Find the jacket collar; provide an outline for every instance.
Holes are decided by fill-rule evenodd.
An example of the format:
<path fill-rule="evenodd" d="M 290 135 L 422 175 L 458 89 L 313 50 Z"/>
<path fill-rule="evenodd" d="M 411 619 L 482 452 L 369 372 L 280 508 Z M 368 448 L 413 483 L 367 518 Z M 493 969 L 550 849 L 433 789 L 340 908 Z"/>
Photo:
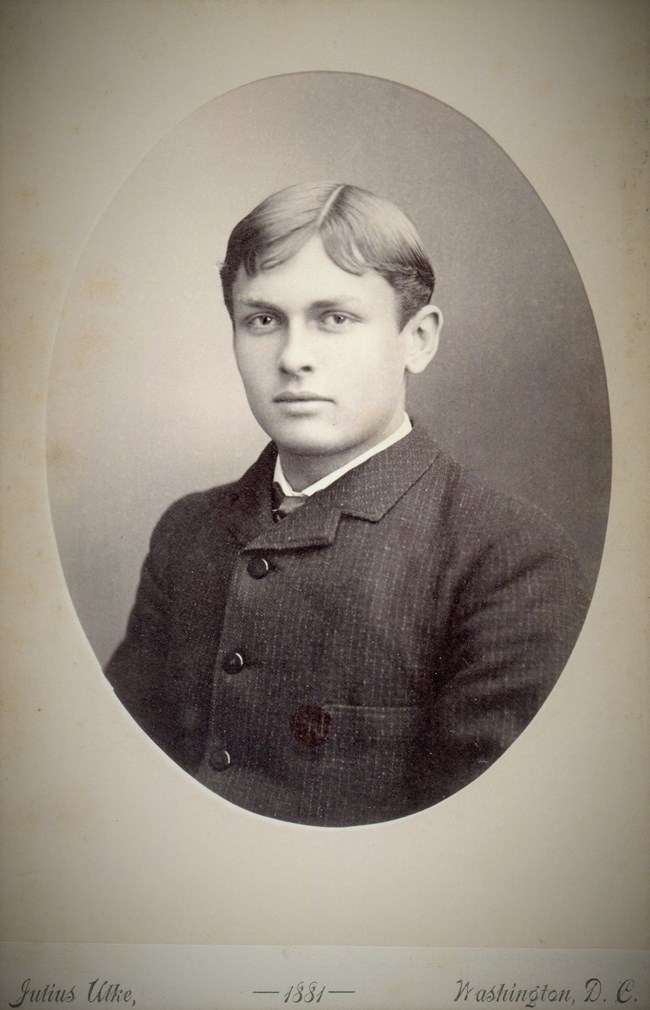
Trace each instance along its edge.
<path fill-rule="evenodd" d="M 227 526 L 240 544 L 248 549 L 291 549 L 332 544 L 342 514 L 373 522 L 378 522 L 431 466 L 438 453 L 436 445 L 422 429 L 415 427 L 410 433 L 398 442 L 348 472 L 327 488 L 311 496 L 304 505 L 290 516 L 277 523 L 272 520 L 271 486 L 277 449 L 271 442 L 259 458 L 234 487 L 230 499 Z"/>

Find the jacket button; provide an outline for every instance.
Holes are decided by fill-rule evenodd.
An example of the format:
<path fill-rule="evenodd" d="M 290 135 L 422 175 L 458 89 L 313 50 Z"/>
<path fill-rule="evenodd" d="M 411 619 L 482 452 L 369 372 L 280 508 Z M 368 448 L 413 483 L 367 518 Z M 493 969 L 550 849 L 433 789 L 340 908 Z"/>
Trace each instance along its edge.
<path fill-rule="evenodd" d="M 212 769 L 216 771 L 223 771 L 227 769 L 231 763 L 231 757 L 229 753 L 224 747 L 211 752 L 209 759 L 209 763 Z"/>
<path fill-rule="evenodd" d="M 245 664 L 244 656 L 238 651 L 231 651 L 225 655 L 222 663 L 222 667 L 225 672 L 229 674 L 235 674 L 241 671 Z"/>
<path fill-rule="evenodd" d="M 305 705 L 296 710 L 291 717 L 290 726 L 293 737 L 300 743 L 309 748 L 320 746 L 325 742 L 330 732 L 332 718 L 330 714 L 318 706 Z"/>
<path fill-rule="evenodd" d="M 257 555 L 250 560 L 247 567 L 248 574 L 255 579 L 262 579 L 270 572 L 270 565 L 266 558 Z"/>

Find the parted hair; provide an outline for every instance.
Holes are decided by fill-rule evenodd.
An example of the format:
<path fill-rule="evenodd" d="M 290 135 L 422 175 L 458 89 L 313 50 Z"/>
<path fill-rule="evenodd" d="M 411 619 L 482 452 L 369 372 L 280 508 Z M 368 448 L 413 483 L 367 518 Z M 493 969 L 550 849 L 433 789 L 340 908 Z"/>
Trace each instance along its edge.
<path fill-rule="evenodd" d="M 293 185 L 269 196 L 236 225 L 229 238 L 225 259 L 220 269 L 224 301 L 232 319 L 233 313 L 232 288 L 240 266 L 249 277 L 280 265 L 292 257 L 313 236 L 318 234 L 330 259 L 343 270 L 360 275 L 371 269 L 380 274 L 396 291 L 399 302 L 399 325 L 403 326 L 419 309 L 430 301 L 435 281 L 434 272 L 416 229 L 405 213 L 389 200 L 351 184 L 325 182 Z"/>

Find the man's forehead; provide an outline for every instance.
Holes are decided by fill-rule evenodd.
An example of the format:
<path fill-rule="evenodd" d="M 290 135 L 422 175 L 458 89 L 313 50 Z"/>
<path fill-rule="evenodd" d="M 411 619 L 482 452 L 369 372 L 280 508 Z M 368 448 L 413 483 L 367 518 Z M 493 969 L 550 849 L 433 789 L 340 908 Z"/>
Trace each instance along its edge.
<path fill-rule="evenodd" d="M 356 299 L 360 301 L 377 294 L 378 289 L 386 289 L 394 295 L 392 287 L 378 272 L 369 267 L 361 273 L 346 270 L 329 257 L 319 239 L 316 243 L 312 240 L 293 255 L 277 265 L 263 268 L 250 276 L 241 264 L 233 282 L 233 301 L 238 303 L 269 302 L 276 298 L 281 299 L 299 297 L 308 298 L 310 303 L 331 303 L 344 299 Z"/>

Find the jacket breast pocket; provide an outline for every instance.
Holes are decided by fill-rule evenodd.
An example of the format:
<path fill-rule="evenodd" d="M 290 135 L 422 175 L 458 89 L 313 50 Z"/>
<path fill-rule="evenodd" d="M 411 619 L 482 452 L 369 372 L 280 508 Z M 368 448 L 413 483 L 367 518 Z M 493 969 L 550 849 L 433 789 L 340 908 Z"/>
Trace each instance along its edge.
<path fill-rule="evenodd" d="M 331 717 L 329 740 L 335 750 L 356 750 L 398 744 L 414 744 L 425 736 L 425 715 L 421 706 L 353 706 L 336 704 L 324 706 Z"/>
<path fill-rule="evenodd" d="M 335 797 L 331 823 L 360 823 L 387 820 L 419 809 L 421 792 L 425 785 L 425 768 L 428 752 L 427 709 L 419 706 L 362 706 L 332 705 L 325 707 L 331 718 L 329 735 L 315 758 L 314 770 L 320 769 L 328 796 Z"/>

